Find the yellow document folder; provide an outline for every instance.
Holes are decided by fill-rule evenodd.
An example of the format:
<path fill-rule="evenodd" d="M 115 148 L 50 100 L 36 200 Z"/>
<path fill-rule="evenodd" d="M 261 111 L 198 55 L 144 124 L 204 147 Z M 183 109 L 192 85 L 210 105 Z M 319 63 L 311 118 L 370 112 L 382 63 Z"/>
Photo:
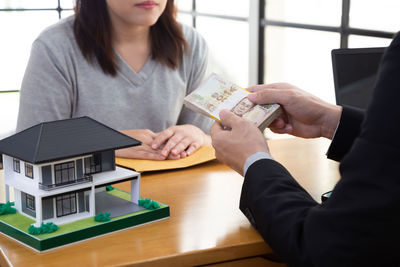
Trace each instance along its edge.
<path fill-rule="evenodd" d="M 205 162 L 210 161 L 215 159 L 215 150 L 210 146 L 203 146 L 194 153 L 188 157 L 182 159 L 174 160 L 165 160 L 161 161 L 151 160 L 133 159 L 123 158 L 116 158 L 116 164 L 119 166 L 128 168 L 133 169 L 138 172 L 154 171 L 184 168 L 200 164 Z"/>

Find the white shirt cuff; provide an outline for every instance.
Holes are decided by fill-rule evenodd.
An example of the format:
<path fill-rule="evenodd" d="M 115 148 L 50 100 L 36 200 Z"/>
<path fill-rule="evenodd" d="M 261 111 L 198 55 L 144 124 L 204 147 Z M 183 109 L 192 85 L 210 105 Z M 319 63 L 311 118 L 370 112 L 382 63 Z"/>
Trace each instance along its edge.
<path fill-rule="evenodd" d="M 245 163 L 244 165 L 243 172 L 243 176 L 245 176 L 248 169 L 253 163 L 261 159 L 269 159 L 273 160 L 272 156 L 269 153 L 265 152 L 256 152 L 247 158 Z"/>

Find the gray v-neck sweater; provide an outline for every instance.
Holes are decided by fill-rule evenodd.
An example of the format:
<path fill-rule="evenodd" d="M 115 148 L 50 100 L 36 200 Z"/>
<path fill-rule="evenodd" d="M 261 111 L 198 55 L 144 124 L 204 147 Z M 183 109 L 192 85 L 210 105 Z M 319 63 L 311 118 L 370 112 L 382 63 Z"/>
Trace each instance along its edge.
<path fill-rule="evenodd" d="M 115 129 L 149 129 L 155 132 L 161 131 L 172 125 L 189 123 L 195 125 L 208 132 L 211 122 L 209 118 L 189 110 L 183 106 L 183 100 L 186 95 L 198 87 L 206 74 L 208 49 L 204 39 L 192 28 L 182 24 L 183 31 L 190 48 L 183 58 L 182 64 L 175 71 L 151 59 L 147 61 L 141 71 L 137 73 L 118 55 L 117 60 L 119 70 L 115 77 L 104 74 L 97 62 L 89 63 L 83 56 L 76 42 L 73 32 L 73 16 L 59 22 L 43 31 L 33 44 L 29 61 L 23 80 L 21 88 L 17 132 L 40 122 L 83 116 L 89 116 Z"/>

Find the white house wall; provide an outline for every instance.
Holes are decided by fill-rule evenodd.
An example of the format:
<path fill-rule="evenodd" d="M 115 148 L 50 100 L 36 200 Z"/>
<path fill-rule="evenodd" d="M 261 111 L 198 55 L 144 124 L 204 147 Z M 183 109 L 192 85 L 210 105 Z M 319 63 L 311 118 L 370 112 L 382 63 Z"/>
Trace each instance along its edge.
<path fill-rule="evenodd" d="M 4 179 L 4 183 L 9 185 L 12 182 L 22 178 L 21 175 L 22 172 L 23 176 L 28 179 L 28 177 L 25 177 L 24 172 L 23 173 L 21 166 L 21 162 L 20 164 L 20 168 L 21 173 L 19 173 L 15 172 L 14 173 L 13 162 L 13 158 L 3 154 L 3 159 Z"/>
<path fill-rule="evenodd" d="M 4 180 L 5 184 L 7 184 L 6 181 L 8 179 L 13 179 L 13 177 L 18 177 L 16 176 L 18 175 L 14 174 L 13 167 L 13 158 L 10 157 L 4 154 L 3 155 L 3 162 L 4 176 Z"/>
<path fill-rule="evenodd" d="M 39 167 L 29 163 L 27 163 L 33 166 L 33 179 L 29 177 L 25 176 L 25 162 L 20 159 L 20 173 L 14 171 L 13 164 L 13 157 L 8 156 L 3 154 L 4 183 L 6 184 L 13 187 L 13 188 L 31 195 L 36 196 L 38 195 L 38 184 L 40 172 L 39 171 Z"/>
<path fill-rule="evenodd" d="M 80 159 L 85 160 L 83 159 L 89 156 L 71 158 L 54 162 L 50 162 L 42 164 L 36 165 L 31 164 L 33 167 L 33 179 L 25 176 L 25 168 L 24 161 L 20 160 L 20 173 L 15 172 L 13 168 L 13 157 L 3 155 L 4 179 L 5 184 L 31 195 L 35 196 L 35 198 L 40 196 L 43 197 L 54 195 L 77 190 L 90 186 L 90 183 L 84 183 L 47 191 L 39 189 L 39 184 L 42 180 L 42 176 L 41 167 L 44 166 L 51 165 L 52 173 L 51 172 L 53 184 L 55 182 L 54 171 L 54 165 L 56 164 L 73 161 Z M 82 167 L 84 172 L 84 163 L 82 163 Z M 76 167 L 75 169 L 75 176 L 76 174 Z"/>

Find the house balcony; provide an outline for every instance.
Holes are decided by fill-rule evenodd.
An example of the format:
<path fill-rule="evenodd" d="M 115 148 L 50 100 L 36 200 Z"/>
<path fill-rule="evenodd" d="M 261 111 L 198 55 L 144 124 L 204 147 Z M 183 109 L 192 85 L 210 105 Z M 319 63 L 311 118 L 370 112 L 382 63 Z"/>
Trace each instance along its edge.
<path fill-rule="evenodd" d="M 39 189 L 47 191 L 50 191 L 55 189 L 59 189 L 64 187 L 68 187 L 68 186 L 80 184 L 93 181 L 93 177 L 90 175 L 86 175 L 82 178 L 70 181 L 60 183 L 50 184 L 46 184 L 39 183 Z"/>

